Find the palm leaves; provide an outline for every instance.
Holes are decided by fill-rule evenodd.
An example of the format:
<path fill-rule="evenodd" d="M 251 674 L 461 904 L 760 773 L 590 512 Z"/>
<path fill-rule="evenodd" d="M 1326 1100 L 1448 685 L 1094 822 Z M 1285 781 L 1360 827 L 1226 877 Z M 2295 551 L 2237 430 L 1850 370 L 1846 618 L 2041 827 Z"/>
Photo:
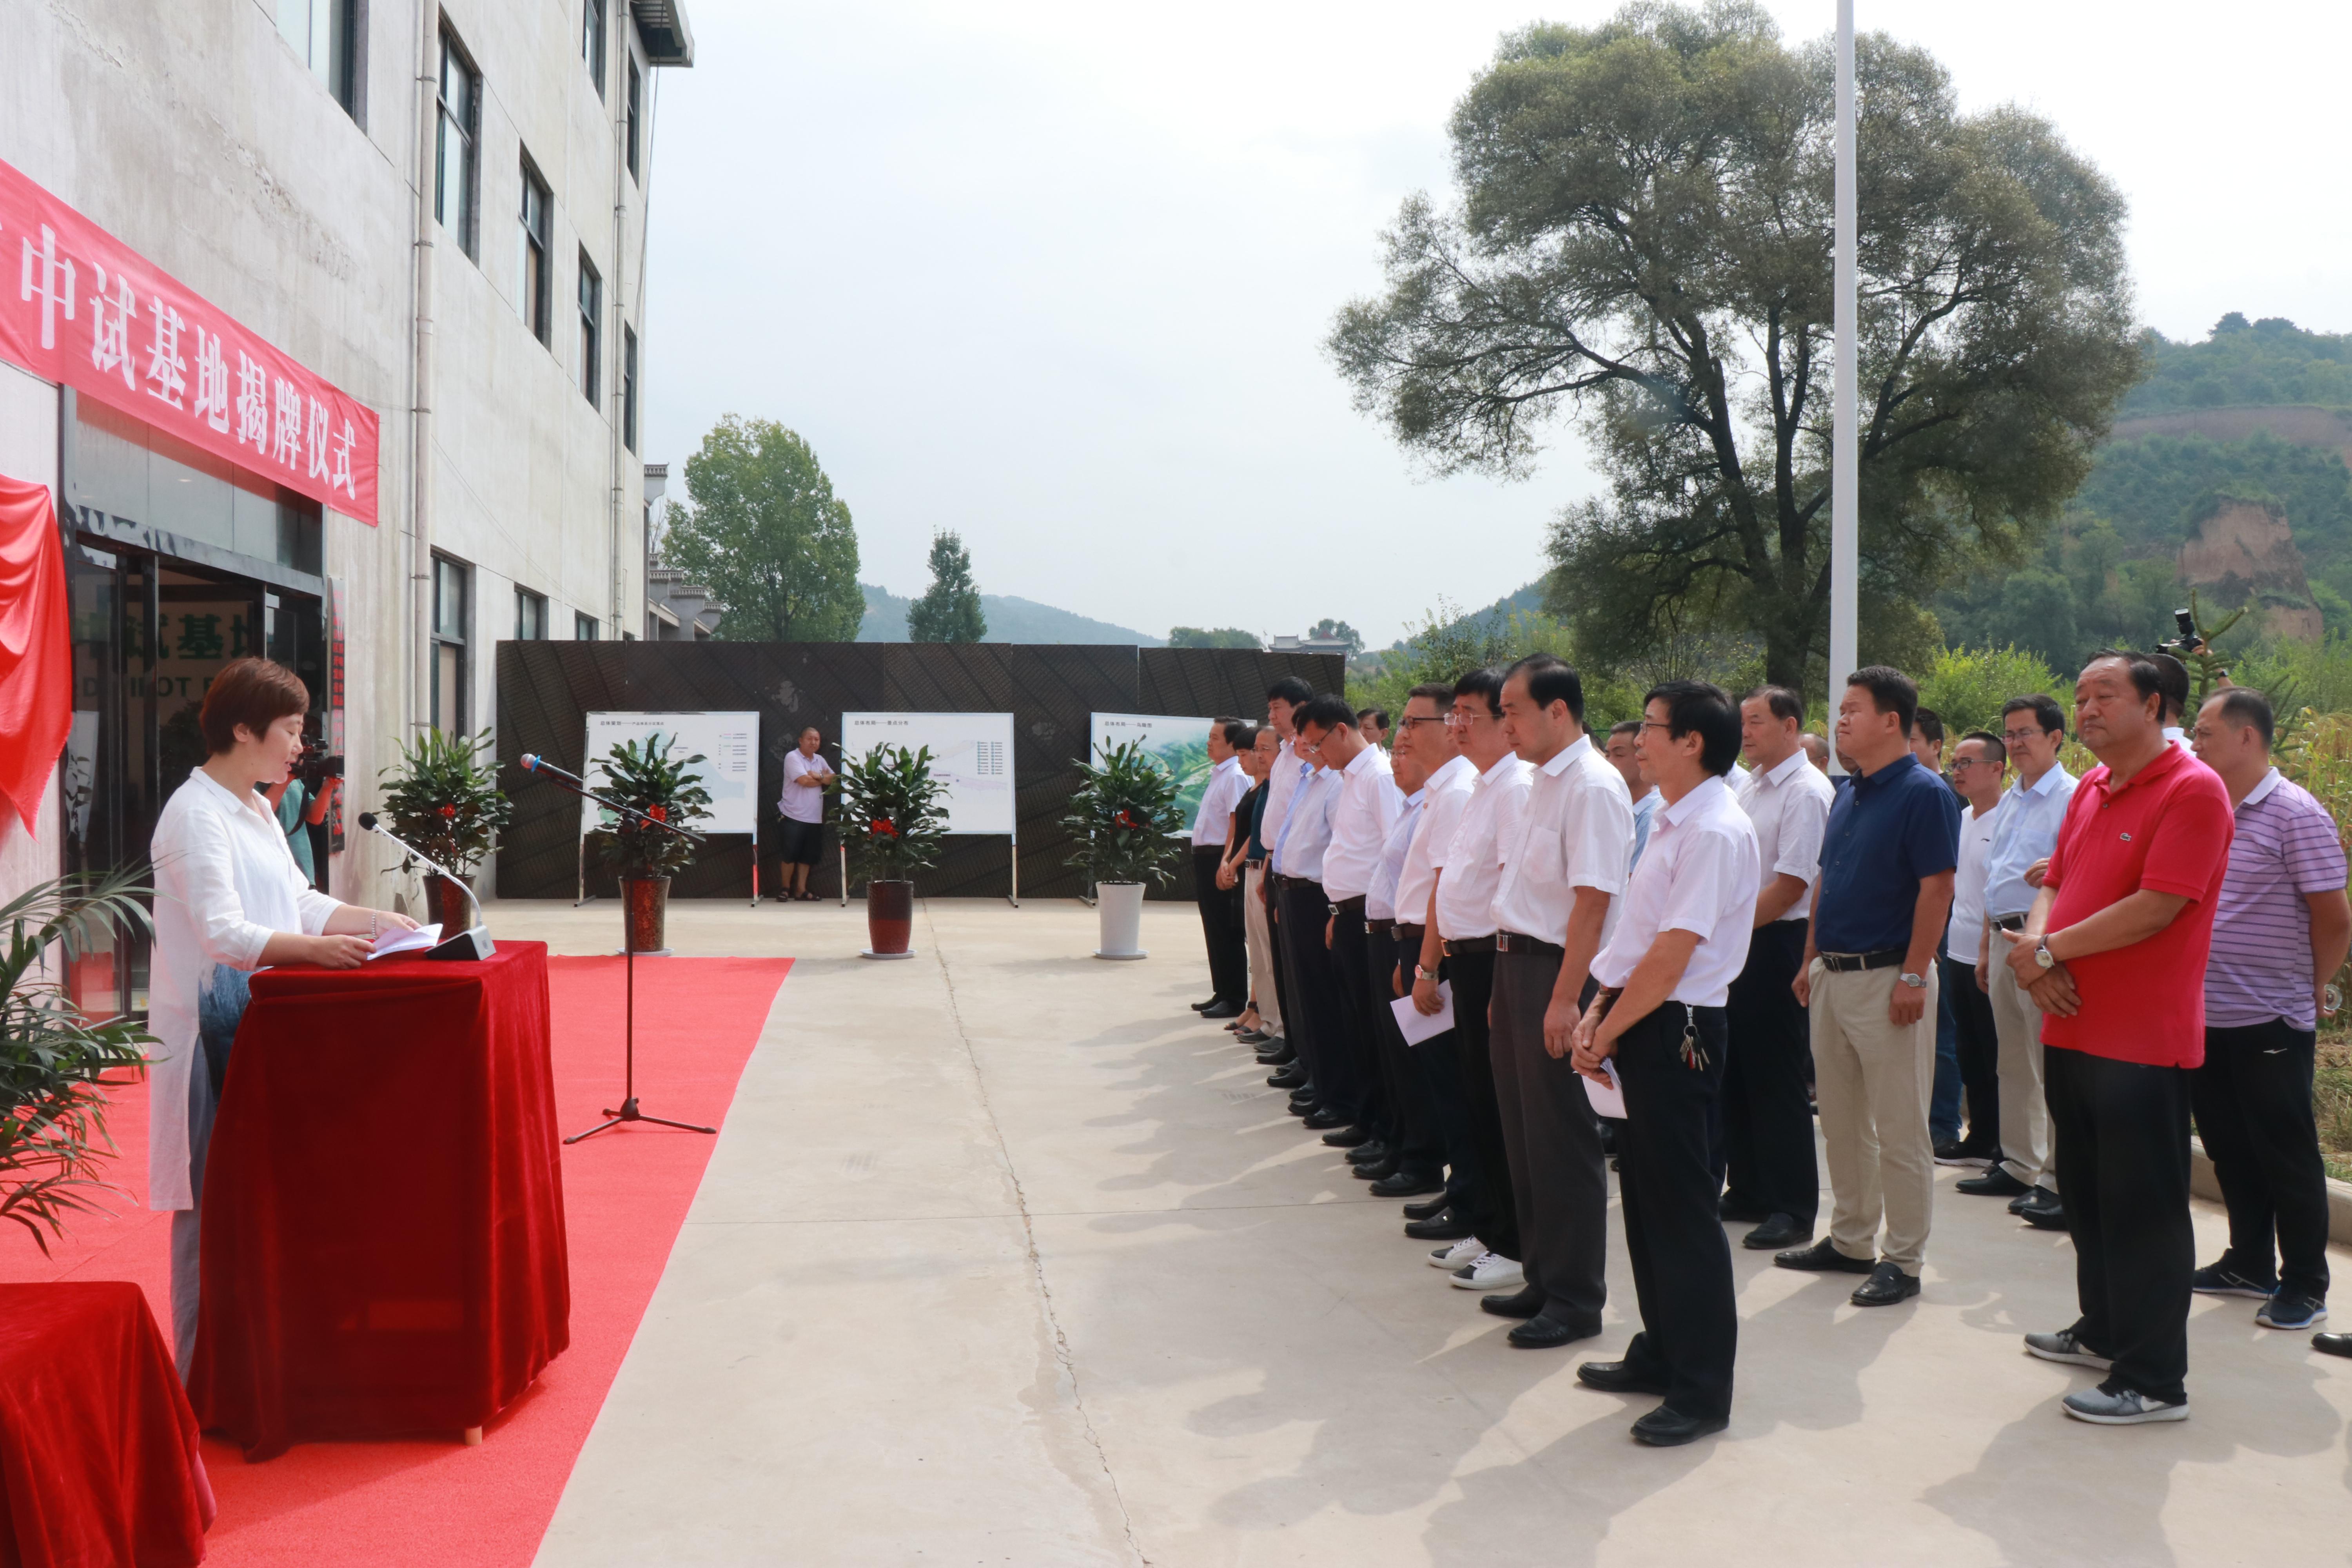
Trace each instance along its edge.
<path fill-rule="evenodd" d="M 1080 784 L 1071 795 L 1072 813 L 1063 820 L 1077 843 L 1067 863 L 1083 868 L 1094 883 L 1157 881 L 1164 885 L 1171 879 L 1166 865 L 1181 849 L 1174 837 L 1184 826 L 1177 803 L 1179 784 L 1139 742 L 1129 742 L 1101 753 L 1101 764 L 1079 763 Z"/>

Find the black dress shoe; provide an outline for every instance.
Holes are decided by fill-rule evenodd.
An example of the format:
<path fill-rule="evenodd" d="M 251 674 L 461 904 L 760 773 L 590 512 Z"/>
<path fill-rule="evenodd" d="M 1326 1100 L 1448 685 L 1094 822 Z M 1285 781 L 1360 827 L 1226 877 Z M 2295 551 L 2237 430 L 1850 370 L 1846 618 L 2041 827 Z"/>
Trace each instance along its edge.
<path fill-rule="evenodd" d="M 1270 1066 L 1282 1066 L 1290 1064 L 1297 1059 L 1296 1051 L 1281 1037 L 1274 1037 L 1268 1046 L 1257 1052 L 1257 1058 L 1261 1063 Z"/>
<path fill-rule="evenodd" d="M 1446 1213 L 1451 1204 L 1451 1196 L 1442 1195 L 1423 1201 L 1405 1204 L 1402 1208 L 1403 1217 L 1409 1221 L 1421 1221 L 1435 1218 Z"/>
<path fill-rule="evenodd" d="M 1190 1009 L 1198 1013 L 1204 1012 L 1217 1005 L 1219 999 L 1213 996 L 1208 1000 L 1190 1005 Z"/>
<path fill-rule="evenodd" d="M 1868 1279 L 1853 1292 L 1850 1300 L 1857 1306 L 1870 1307 L 1892 1305 L 1920 1294 L 1921 1284 L 1918 1276 L 1904 1272 L 1898 1265 L 1891 1261 L 1881 1261 L 1876 1265 Z"/>
<path fill-rule="evenodd" d="M 1244 1009 L 1230 1003 L 1220 1003 L 1200 1011 L 1201 1016 L 1208 1020 L 1221 1020 L 1239 1018 Z"/>
<path fill-rule="evenodd" d="M 1350 1119 L 1345 1114 L 1330 1108 L 1319 1108 L 1310 1110 L 1303 1119 L 1303 1123 L 1308 1130 L 1320 1131 L 1349 1125 Z"/>
<path fill-rule="evenodd" d="M 2314 1335 L 2311 1345 L 2314 1350 L 2335 1356 L 2352 1358 L 2352 1333 L 2320 1332 Z"/>
<path fill-rule="evenodd" d="M 1392 1154 L 1376 1162 L 1351 1164 L 1351 1173 L 1358 1179 L 1374 1183 L 1397 1173 L 1399 1166 Z"/>
<path fill-rule="evenodd" d="M 1472 1235 L 1475 1228 L 1467 1219 L 1455 1217 L 1449 1211 L 1425 1218 L 1408 1221 L 1403 1227 L 1406 1237 L 1418 1240 L 1451 1241 L 1463 1239 Z M 1418 1205 L 1407 1205 L 1408 1209 Z"/>
<path fill-rule="evenodd" d="M 2020 1181 L 2000 1165 L 1995 1164 L 1979 1175 L 1962 1179 L 1954 1184 L 1954 1191 L 1963 1194 L 2011 1198 L 2021 1195 L 2032 1190 L 2027 1184 Z"/>
<path fill-rule="evenodd" d="M 1359 1126 L 1352 1125 L 1325 1133 L 1322 1140 L 1326 1145 L 1352 1151 L 1370 1144 L 1372 1141 L 1370 1133 Z"/>
<path fill-rule="evenodd" d="M 1511 1294 L 1490 1294 L 1481 1298 L 1480 1306 L 1482 1310 L 1493 1315 L 1508 1319 L 1531 1320 L 1539 1314 L 1547 1300 L 1541 1287 L 1530 1284 Z"/>
<path fill-rule="evenodd" d="M 1262 1047 L 1271 1042 L 1276 1037 L 1258 1029 L 1235 1030 L 1238 1042 L 1253 1047 Z"/>
<path fill-rule="evenodd" d="M 1515 1348 L 1541 1349 L 1559 1348 L 1597 1335 L 1600 1331 L 1600 1322 L 1576 1323 L 1562 1321 L 1540 1312 L 1510 1331 L 1507 1336 L 1507 1342 Z"/>
<path fill-rule="evenodd" d="M 1789 1215 L 1775 1212 L 1763 1223 L 1742 1237 L 1742 1246 L 1748 1249 L 1764 1250 L 1786 1249 L 1809 1242 L 1812 1237 L 1811 1226 L 1801 1224 Z"/>
<path fill-rule="evenodd" d="M 1297 1064 L 1293 1063 L 1269 1075 L 1265 1081 L 1271 1087 L 1285 1089 L 1296 1089 L 1304 1087 L 1307 1081 L 1307 1074 Z"/>
<path fill-rule="evenodd" d="M 1638 1419 L 1632 1427 L 1632 1433 L 1637 1441 L 1647 1446 L 1661 1447 L 1681 1446 L 1702 1436 L 1725 1430 L 1728 1426 L 1727 1418 L 1693 1416 L 1672 1411 L 1662 1405 Z"/>
<path fill-rule="evenodd" d="M 2040 1229 L 2066 1232 L 2070 1227 L 2063 1205 L 2058 1195 L 2037 1188 L 2016 1205 L 2013 1212 L 2030 1225 Z"/>
<path fill-rule="evenodd" d="M 1394 1198 L 1444 1192 L 1443 1177 L 1433 1172 L 1401 1169 L 1395 1173 L 1374 1181 L 1369 1190 L 1375 1197 Z"/>
<path fill-rule="evenodd" d="M 1755 1224 L 1766 1221 L 1769 1216 L 1769 1211 L 1751 1204 L 1737 1203 L 1727 1195 L 1718 1201 L 1718 1218 L 1727 1222 Z"/>
<path fill-rule="evenodd" d="M 1798 1270 L 1872 1274 L 1876 1267 L 1874 1260 L 1853 1258 L 1836 1250 L 1832 1239 L 1826 1237 L 1811 1247 L 1781 1252 L 1775 1256 L 1774 1261 L 1777 1266 Z"/>
<path fill-rule="evenodd" d="M 1360 1165 L 1375 1163 L 1389 1156 L 1392 1152 L 1387 1144 L 1360 1126 L 1349 1130 L 1361 1135 L 1362 1141 L 1349 1148 L 1345 1157 L 1350 1164 Z"/>
<path fill-rule="evenodd" d="M 1580 1364 L 1577 1373 L 1578 1380 L 1587 1386 L 1605 1392 L 1664 1396 L 1668 1391 L 1665 1374 L 1648 1364 L 1622 1360 L 1614 1362 L 1590 1362 Z"/>

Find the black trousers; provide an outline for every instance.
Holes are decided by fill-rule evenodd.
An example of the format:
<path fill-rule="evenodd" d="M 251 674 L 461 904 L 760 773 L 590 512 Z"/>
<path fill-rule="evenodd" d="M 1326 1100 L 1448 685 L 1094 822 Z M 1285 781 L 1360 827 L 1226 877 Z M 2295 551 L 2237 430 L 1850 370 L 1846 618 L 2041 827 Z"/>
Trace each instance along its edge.
<path fill-rule="evenodd" d="M 1352 1099 L 1333 1108 L 1346 1111 L 1356 1126 L 1385 1139 L 1390 1130 L 1391 1106 L 1380 1071 L 1374 1020 L 1369 1011 L 1370 979 L 1367 942 L 1369 935 L 1360 898 L 1339 904 L 1328 913 L 1330 934 L 1328 956 L 1337 985 L 1341 1047 L 1346 1052 Z"/>
<path fill-rule="evenodd" d="M 2207 1027 L 2205 1064 L 2189 1074 L 2195 1125 L 2223 1191 L 2231 1236 L 2224 1265 L 2258 1283 L 2277 1280 L 2282 1287 L 2324 1301 L 2328 1286 L 2328 1203 L 2325 1166 L 2318 1144 L 2313 1103 L 2315 1035 L 2278 1019 L 2252 1026 Z"/>
<path fill-rule="evenodd" d="M 1192 852 L 1197 906 L 1200 913 L 1214 995 L 1219 1002 L 1238 1008 L 1245 1007 L 1249 999 L 1248 968 L 1240 887 L 1223 889 L 1216 887 L 1216 872 L 1224 854 L 1224 846 L 1195 847 Z"/>
<path fill-rule="evenodd" d="M 1292 986 L 1285 954 L 1286 931 L 1279 918 L 1280 897 L 1274 886 L 1272 875 L 1268 870 L 1260 880 L 1266 900 L 1268 951 L 1275 979 L 1277 1008 L 1282 1021 L 1286 1042 L 1296 1048 L 1290 1022 Z"/>
<path fill-rule="evenodd" d="M 1360 1089 L 1354 1079 L 1345 1031 L 1348 1016 L 1331 954 L 1323 942 L 1328 900 L 1319 882 L 1286 886 L 1280 893 L 1286 932 L 1284 953 L 1290 965 L 1293 984 L 1285 1014 L 1286 1027 L 1308 1069 L 1307 1075 L 1315 1089 L 1317 1107 L 1353 1118 L 1360 1100 Z"/>
<path fill-rule="evenodd" d="M 1966 1147 L 1996 1161 L 2000 1158 L 1998 1036 L 1990 995 L 1977 987 L 1974 963 L 1943 956 L 1939 994 L 1951 1000 L 1957 1028 L 1958 1060 L 1967 1105 Z"/>
<path fill-rule="evenodd" d="M 1465 1216 L 1475 1207 L 1475 1190 L 1479 1177 L 1475 1153 L 1471 1143 L 1469 1114 L 1463 1084 L 1456 1030 L 1447 1030 L 1407 1048 L 1422 1104 L 1425 1107 L 1425 1135 L 1407 1129 L 1408 1146 L 1419 1151 L 1418 1136 L 1432 1136 L 1446 1170 L 1445 1182 L 1449 1205 Z M 1421 958 L 1418 940 L 1399 936 L 1392 938 L 1392 970 L 1410 977 Z M 1432 1163 L 1419 1155 L 1410 1169 L 1425 1169 Z M 1447 976 L 1449 961 L 1440 961 L 1440 977 Z M 1407 1100 L 1414 1098 L 1408 1088 Z"/>
<path fill-rule="evenodd" d="M 2077 1256 L 2078 1336 L 2087 1347 L 2115 1361 L 2109 1383 L 2162 1401 L 2183 1401 L 2188 1353 L 2186 1329 L 2196 1259 L 2189 1208 L 2189 1071 L 2131 1063 L 2053 1046 L 2045 1047 L 2045 1086 L 2056 1152 L 2056 1172 Z"/>
<path fill-rule="evenodd" d="M 1512 1193 L 1491 1057 L 1487 1019 L 1496 954 L 1489 952 L 1454 954 L 1447 959 L 1447 977 L 1452 984 L 1457 1052 L 1480 1183 L 1475 1203 L 1467 1216 L 1477 1238 L 1486 1248 L 1516 1262 L 1522 1258 L 1519 1225 Z"/>
<path fill-rule="evenodd" d="M 1567 1058 L 1553 1058 L 1544 1047 L 1543 1019 L 1560 972 L 1560 957 L 1515 952 L 1495 957 L 1491 1048 L 1499 1115 L 1526 1275 L 1544 1294 L 1543 1315 L 1556 1321 L 1598 1331 L 1605 1300 L 1608 1173 L 1596 1115 L 1581 1079 Z M 1589 1003 L 1598 987 L 1588 979 L 1580 1000 Z"/>
<path fill-rule="evenodd" d="M 1818 1215 L 1821 1185 L 1808 1085 L 1811 1056 L 1808 1015 L 1790 989 L 1801 963 L 1806 930 L 1803 921 L 1777 921 L 1753 931 L 1746 963 L 1730 987 L 1720 1111 L 1727 1180 L 1726 1195 L 1735 1206 L 1789 1215 L 1802 1226 L 1811 1226 Z"/>
<path fill-rule="evenodd" d="M 1678 1414 L 1708 1418 L 1729 1415 L 1738 1332 L 1738 1313 L 1728 1241 L 1718 1211 L 1708 1144 L 1709 1106 L 1719 1095 L 1733 1051 L 1727 1038 L 1726 1010 L 1668 1002 L 1628 1028 L 1619 1040 L 1615 1058 L 1628 1115 L 1617 1136 L 1622 1214 L 1642 1327 L 1624 1359 L 1662 1377 L 1668 1389 L 1663 1405 Z M 1686 1064 L 1682 1048 L 1685 1026 L 1695 1028 L 1706 1065 Z"/>
<path fill-rule="evenodd" d="M 1368 931 L 1365 942 L 1368 973 L 1368 1005 L 1388 1116 L 1382 1136 L 1397 1154 L 1401 1170 L 1417 1174 L 1443 1173 L 1446 1156 L 1428 1088 L 1406 1045 L 1391 1005 L 1396 1001 L 1397 944 L 1393 933 Z"/>

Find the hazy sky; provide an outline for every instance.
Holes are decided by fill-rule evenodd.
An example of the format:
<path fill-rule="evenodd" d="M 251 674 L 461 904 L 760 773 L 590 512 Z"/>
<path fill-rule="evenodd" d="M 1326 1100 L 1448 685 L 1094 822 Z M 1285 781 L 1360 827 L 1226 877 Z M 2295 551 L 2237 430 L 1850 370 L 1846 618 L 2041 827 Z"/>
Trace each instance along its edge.
<path fill-rule="evenodd" d="M 688 0 L 698 64 L 659 73 L 648 322 L 647 459 L 680 464 L 723 412 L 774 417 L 809 438 L 858 522 L 865 580 L 917 594 L 934 528 L 961 531 L 983 591 L 1021 595 L 1161 635 L 1173 623 L 1288 632 L 1332 614 L 1383 646 L 1444 597 L 1475 607 L 1534 578 L 1549 517 L 1595 482 L 1565 430 L 1530 481 L 1423 480 L 1377 426 L 1356 413 L 1319 347 L 1337 306 L 1379 284 L 1377 235 L 1410 191 L 1449 189 L 1445 117 L 1503 31 L 1538 18 L 1591 22 L 1613 4 L 1206 3 L 1144 15 L 1098 5 L 885 4 L 816 6 L 770 0 Z M 2352 46 L 2352 7 L 2302 3 L 2239 8 L 2064 0 L 1857 0 L 1858 25 L 1929 47 L 1969 108 L 2014 100 L 2046 115 L 2126 192 L 2141 318 L 2171 336 L 2199 336 L 2230 309 L 2332 331 L 2352 326 L 2352 236 L 2340 75 Z M 1792 39 L 1833 26 L 1832 0 L 1769 5 Z"/>

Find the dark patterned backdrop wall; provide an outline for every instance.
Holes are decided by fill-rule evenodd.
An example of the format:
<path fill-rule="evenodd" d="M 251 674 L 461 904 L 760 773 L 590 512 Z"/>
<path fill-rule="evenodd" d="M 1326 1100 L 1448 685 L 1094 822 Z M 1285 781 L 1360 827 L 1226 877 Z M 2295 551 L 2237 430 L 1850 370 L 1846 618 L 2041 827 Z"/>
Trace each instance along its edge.
<path fill-rule="evenodd" d="M 1263 719 L 1266 686 L 1295 674 L 1320 691 L 1340 689 L 1344 661 L 1333 655 L 1217 649 L 1140 649 L 1128 645 L 527 642 L 497 645 L 499 782 L 517 807 L 495 857 L 496 885 L 500 898 L 574 898 L 580 875 L 578 801 L 520 768 L 518 758 L 530 752 L 576 773 L 584 768 L 585 714 L 592 711 L 757 711 L 761 714 L 761 889 L 775 888 L 774 832 L 783 756 L 809 723 L 836 743 L 843 711 L 1011 711 L 1015 717 L 1015 784 L 1023 897 L 1076 896 L 1083 889 L 1062 821 L 1096 710 Z M 1010 851 L 1003 837 L 951 837 L 939 867 L 918 878 L 924 896 L 1003 896 L 1010 889 Z M 752 879 L 749 839 L 721 837 L 673 880 L 672 896 L 750 898 Z M 831 895 L 840 887 L 830 838 L 815 887 Z M 613 895 L 613 879 L 589 863 L 587 890 Z M 1189 874 L 1156 896 L 1191 898 Z"/>

